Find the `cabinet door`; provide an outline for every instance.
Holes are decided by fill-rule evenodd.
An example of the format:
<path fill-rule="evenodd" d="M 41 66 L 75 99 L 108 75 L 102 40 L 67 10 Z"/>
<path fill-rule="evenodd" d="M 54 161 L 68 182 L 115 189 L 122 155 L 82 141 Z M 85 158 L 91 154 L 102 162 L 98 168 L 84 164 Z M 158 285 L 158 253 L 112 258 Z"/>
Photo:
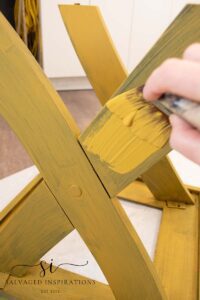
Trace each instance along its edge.
<path fill-rule="evenodd" d="M 90 3 L 91 5 L 95 5 L 99 7 L 107 27 L 110 33 L 114 43 L 122 60 L 126 67 L 128 66 L 129 47 L 131 30 L 131 21 L 133 12 L 134 0 L 125 0 L 121 1 L 111 0 L 91 0 Z"/>
<path fill-rule="evenodd" d="M 40 0 L 40 9 L 42 44 L 42 48 L 43 68 L 46 74 L 50 78 L 80 77 L 85 75 L 85 74 L 77 57 L 74 50 L 62 20 L 59 10 L 58 5 L 61 4 L 74 4 L 74 1 L 60 0 Z M 83 0 L 77 2 L 81 4 L 89 4 L 89 1 Z"/>
<path fill-rule="evenodd" d="M 132 28 L 130 49 L 129 72 L 137 65 L 147 52 L 154 44 L 169 24 L 171 20 L 172 0 L 157 0 L 153 1 L 145 0 L 134 0 L 134 10 L 132 22 Z M 176 2 L 176 0 L 173 1 Z"/>

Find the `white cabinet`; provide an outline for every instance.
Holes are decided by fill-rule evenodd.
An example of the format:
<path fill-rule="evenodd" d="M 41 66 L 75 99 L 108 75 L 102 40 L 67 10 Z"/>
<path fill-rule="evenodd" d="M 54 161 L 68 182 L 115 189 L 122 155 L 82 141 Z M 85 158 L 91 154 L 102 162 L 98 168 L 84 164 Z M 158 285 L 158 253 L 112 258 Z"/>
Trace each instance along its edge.
<path fill-rule="evenodd" d="M 130 45 L 130 54 L 129 58 L 128 67 L 129 71 L 133 70 L 135 66 L 136 66 L 155 43 L 164 31 L 187 4 L 200 4 L 200 0 L 194 0 L 190 1 L 186 0 L 151 0 L 153 1 L 145 0 L 134 0 L 134 12 L 132 20 L 132 31 Z"/>
<path fill-rule="evenodd" d="M 46 74 L 53 82 L 56 88 L 61 89 L 86 88 L 90 87 L 87 80 L 85 80 L 85 74 L 81 66 L 73 48 L 61 18 L 58 7 L 59 4 L 74 4 L 74 1 L 58 0 L 40 0 L 41 10 L 42 46 L 43 50 L 43 68 Z M 125 66 L 128 67 L 129 47 L 131 35 L 131 25 L 133 13 L 133 7 L 134 1 L 132 0 L 117 1 L 111 0 L 95 0 L 91 1 L 76 1 L 79 3 L 84 4 L 97 5 L 100 9 L 108 29 Z"/>
<path fill-rule="evenodd" d="M 132 22 L 132 30 L 130 46 L 129 67 L 130 72 L 139 62 L 153 45 L 170 23 L 171 8 L 172 4 L 172 0 L 160 0 L 156 1 L 142 0 L 135 0 L 134 11 Z"/>
<path fill-rule="evenodd" d="M 189 1 L 183 0 L 125 0 L 121 1 L 111 0 L 82 0 L 77 2 L 81 4 L 95 5 L 99 6 L 105 22 L 120 56 L 128 71 L 132 71 L 139 62 L 177 15 Z M 58 4 L 74 4 L 76 1 L 58 0 L 40 0 L 41 8 L 41 20 L 44 70 L 48 77 L 59 83 L 61 80 L 61 86 L 56 88 L 71 89 L 86 88 L 90 87 L 78 59 L 72 46 L 64 25 L 58 8 Z M 200 0 L 194 0 L 191 2 L 200 4 Z"/>
<path fill-rule="evenodd" d="M 58 4 L 74 4 L 74 1 L 60 0 L 40 0 L 40 5 L 42 44 L 42 50 L 43 68 L 46 74 L 50 78 L 62 78 L 75 77 L 86 76 L 82 68 L 76 55 L 66 30 L 59 11 Z M 85 4 L 89 4 L 89 1 L 85 0 L 82 0 L 78 3 Z"/>
<path fill-rule="evenodd" d="M 128 68 L 129 47 L 131 35 L 131 25 L 133 16 L 134 6 L 134 0 L 125 0 L 121 1 L 111 0 L 91 0 L 90 3 L 99 7 L 104 20 L 113 40 L 119 54 L 124 64 Z"/>

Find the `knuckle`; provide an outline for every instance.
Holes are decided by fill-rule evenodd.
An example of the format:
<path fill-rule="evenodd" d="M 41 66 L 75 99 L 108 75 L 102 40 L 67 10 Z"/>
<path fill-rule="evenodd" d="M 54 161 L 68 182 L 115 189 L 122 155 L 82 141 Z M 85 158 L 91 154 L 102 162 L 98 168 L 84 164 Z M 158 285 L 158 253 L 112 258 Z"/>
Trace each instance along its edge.
<path fill-rule="evenodd" d="M 200 49 L 200 43 L 194 43 L 192 44 L 186 48 L 184 52 L 183 53 L 183 57 L 185 58 L 189 58 L 193 56 L 195 53 L 196 55 L 197 50 L 199 53 Z"/>
<path fill-rule="evenodd" d="M 165 80 L 169 79 L 172 75 L 174 71 L 175 70 L 176 70 L 177 65 L 179 61 L 177 58 L 169 58 L 171 59 L 167 59 L 162 65 L 161 64 L 160 75 L 164 76 Z"/>
<path fill-rule="evenodd" d="M 165 60 L 161 66 L 163 70 L 163 73 L 164 71 L 167 75 L 168 73 L 169 72 L 170 72 L 174 70 L 174 66 L 175 68 L 176 66 L 179 61 L 179 59 L 175 58 L 170 58 L 166 60 Z"/>

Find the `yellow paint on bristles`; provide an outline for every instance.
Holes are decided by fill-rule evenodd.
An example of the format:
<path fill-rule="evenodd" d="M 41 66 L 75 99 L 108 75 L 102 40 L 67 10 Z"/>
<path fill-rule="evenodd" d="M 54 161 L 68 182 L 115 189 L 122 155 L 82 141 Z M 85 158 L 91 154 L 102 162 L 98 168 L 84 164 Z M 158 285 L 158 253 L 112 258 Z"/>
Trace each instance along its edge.
<path fill-rule="evenodd" d="M 151 104 L 146 102 L 143 98 L 141 92 L 137 89 L 133 89 L 129 91 L 119 95 L 106 103 L 106 114 L 100 118 L 97 118 L 98 122 L 88 134 L 83 143 L 86 148 L 89 152 L 98 156 L 100 160 L 108 164 L 110 168 L 116 172 L 123 174 L 129 172 L 135 168 L 147 158 L 167 143 L 169 137 L 170 129 L 169 123 L 166 117 Z M 105 117 L 109 110 L 109 117 Z M 100 121 L 101 126 L 98 125 Z"/>

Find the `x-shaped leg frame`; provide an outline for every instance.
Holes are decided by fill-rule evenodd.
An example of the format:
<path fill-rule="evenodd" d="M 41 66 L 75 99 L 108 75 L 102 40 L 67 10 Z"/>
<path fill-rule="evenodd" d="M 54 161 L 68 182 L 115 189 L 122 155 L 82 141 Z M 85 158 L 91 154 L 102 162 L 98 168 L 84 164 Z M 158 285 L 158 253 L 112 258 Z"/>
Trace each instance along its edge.
<path fill-rule="evenodd" d="M 192 196 L 185 188 L 172 167 L 164 157 L 169 150 L 167 143 L 168 133 L 166 133 L 166 145 L 143 157 L 141 162 L 136 162 L 136 167 L 123 174 L 111 170 L 106 163 L 88 151 L 87 138 L 98 133 L 100 126 L 105 126 L 109 122 L 114 123 L 115 112 L 110 109 L 110 101 L 81 137 L 72 118 L 47 80 L 25 47 L 9 27 L 5 20 L 1 16 L 0 57 L 1 74 L 0 79 L 0 110 L 4 117 L 15 131 L 40 171 L 40 175 L 21 192 L 1 214 L 0 238 L 1 258 L 1 287 L 9 293 L 15 294 L 12 287 L 7 284 L 10 277 L 23 275 L 27 269 L 22 267 L 17 269 L 16 274 L 9 274 L 12 266 L 18 264 L 33 264 L 63 237 L 76 228 L 97 260 L 109 283 L 112 290 L 102 284 L 98 284 L 98 292 L 104 294 L 105 299 L 113 299 L 113 293 L 117 299 L 166 299 L 164 298 L 177 299 L 183 296 L 197 295 L 198 235 L 198 191 L 193 191 Z M 126 75 L 103 26 L 98 11 L 93 7 L 67 7 L 61 7 L 63 18 L 73 35 L 73 23 L 78 17 L 79 23 L 79 31 L 77 37 L 91 40 L 90 32 L 87 28 L 92 20 L 93 27 L 97 26 L 95 33 L 101 32 L 101 48 L 93 53 L 85 40 L 81 47 L 76 45 L 80 39 L 72 38 L 81 61 L 100 99 L 104 99 L 98 93 L 98 88 L 109 99 Z M 136 233 L 115 197 L 125 187 L 140 175 L 159 201 L 154 198 L 141 182 L 136 182 L 122 192 L 133 200 L 162 208 L 163 214 L 155 258 L 154 267 Z M 146 58 L 120 88 L 120 93 L 134 86 L 142 84 L 153 67 L 167 56 L 175 53 L 161 51 L 164 43 L 168 42 L 167 47 L 173 52 L 173 35 L 175 25 L 192 19 L 191 34 L 187 34 L 187 41 L 183 40 L 177 51 L 178 55 L 185 45 L 198 37 L 196 20 L 200 17 L 200 10 L 198 6 L 188 6 L 160 39 L 156 49 L 152 49 Z M 99 59 L 105 60 L 106 52 L 111 54 L 104 66 L 113 77 L 113 85 L 103 77 L 103 65 Z M 164 172 L 168 175 L 161 177 L 168 180 L 160 183 L 159 174 Z M 91 295 L 91 299 L 98 299 L 96 294 Z M 154 61 L 156 52 L 160 58 Z M 173 272 L 178 282 L 174 283 Z M 87 52 L 92 60 L 87 60 Z M 21 299 L 31 299 L 24 295 Z M 182 288 L 179 283 L 186 283 Z M 102 42 L 103 37 L 107 43 Z M 15 292 L 20 296 L 20 291 Z M 84 36 L 81 30 L 85 30 Z M 92 64 L 93 58 L 96 64 Z"/>

